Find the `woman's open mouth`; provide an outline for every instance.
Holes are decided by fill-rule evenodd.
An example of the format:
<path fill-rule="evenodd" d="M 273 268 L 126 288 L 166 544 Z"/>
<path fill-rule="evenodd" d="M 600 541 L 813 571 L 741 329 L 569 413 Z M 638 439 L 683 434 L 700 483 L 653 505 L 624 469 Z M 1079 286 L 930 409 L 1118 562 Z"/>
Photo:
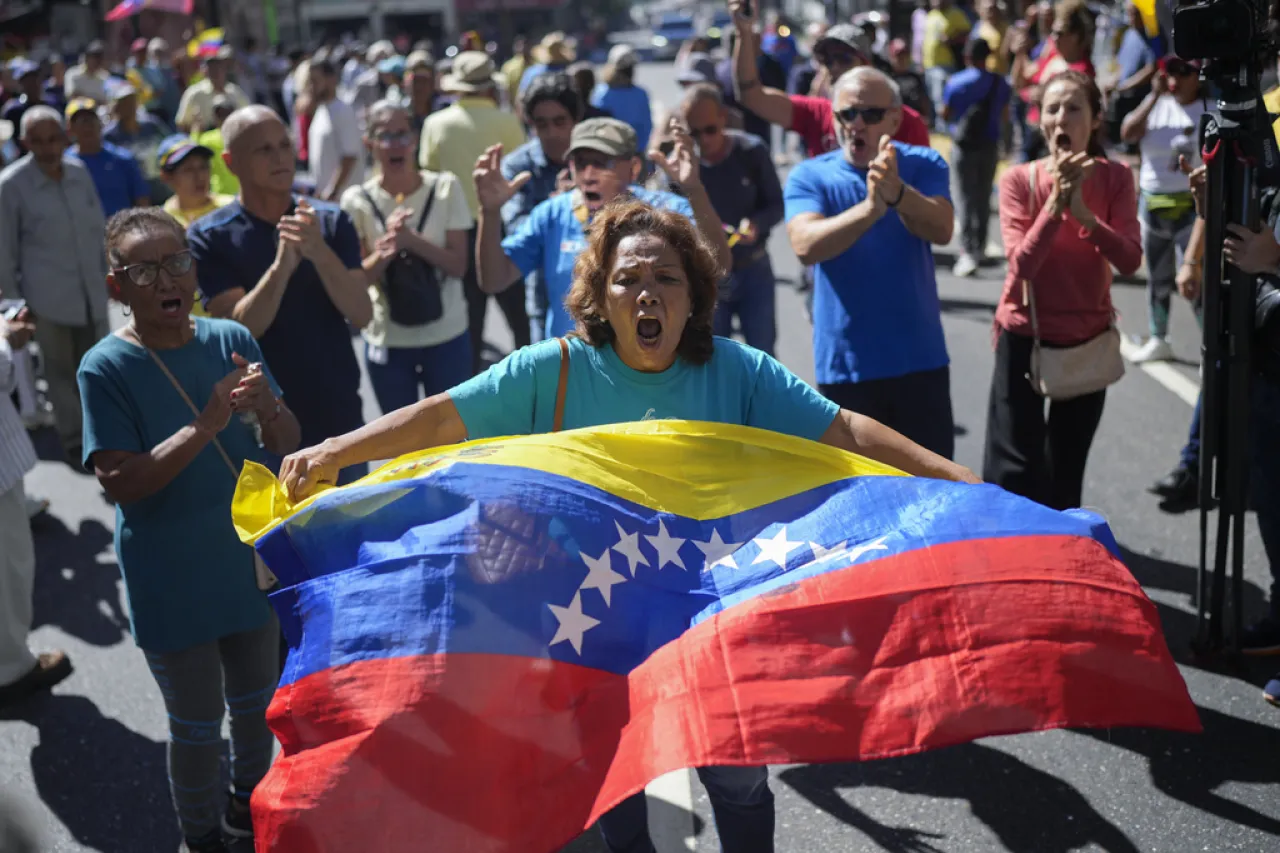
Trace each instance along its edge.
<path fill-rule="evenodd" d="M 586 201 L 590 204 L 598 203 L 602 200 L 602 196 L 598 191 L 590 190 L 584 190 L 583 195 Z"/>
<path fill-rule="evenodd" d="M 1067 152 L 1072 150 L 1072 141 L 1069 135 L 1065 132 L 1059 132 L 1054 138 L 1054 146 L 1057 151 Z"/>
<path fill-rule="evenodd" d="M 402 154 L 400 155 L 391 155 L 388 159 L 389 166 L 402 167 L 406 162 L 406 156 Z"/>
<path fill-rule="evenodd" d="M 162 313 L 166 316 L 180 316 L 183 312 L 183 301 L 179 296 L 160 300 L 160 306 Z"/>
<path fill-rule="evenodd" d="M 658 347 L 662 336 L 662 326 L 661 321 L 655 318 L 646 317 L 638 320 L 636 325 L 637 341 L 642 349 L 654 349 Z"/>

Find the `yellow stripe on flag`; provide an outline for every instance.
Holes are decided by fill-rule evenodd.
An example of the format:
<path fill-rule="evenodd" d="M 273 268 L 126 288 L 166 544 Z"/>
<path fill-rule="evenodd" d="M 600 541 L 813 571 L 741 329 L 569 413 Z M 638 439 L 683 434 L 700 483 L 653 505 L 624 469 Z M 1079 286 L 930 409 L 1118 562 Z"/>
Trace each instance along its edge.
<path fill-rule="evenodd" d="M 558 433 L 482 440 L 409 454 L 388 463 L 347 488 L 411 480 L 435 468 L 459 462 L 520 467 L 560 475 L 654 510 L 702 520 L 739 513 L 852 476 L 903 476 L 897 469 L 826 445 L 770 431 L 741 426 L 691 421 L 662 420 L 604 426 Z M 245 463 L 231 509 L 238 534 L 245 543 L 255 542 L 286 518 L 308 508 L 327 491 L 293 504 L 269 470 L 254 463 Z M 351 511 L 363 513 L 370 509 L 362 504 Z"/>

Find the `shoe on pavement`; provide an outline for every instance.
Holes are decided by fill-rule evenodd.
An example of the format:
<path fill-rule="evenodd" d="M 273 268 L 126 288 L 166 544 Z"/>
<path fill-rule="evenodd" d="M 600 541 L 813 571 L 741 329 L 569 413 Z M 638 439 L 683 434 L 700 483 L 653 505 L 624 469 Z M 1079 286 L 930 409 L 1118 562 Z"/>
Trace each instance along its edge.
<path fill-rule="evenodd" d="M 197 839 L 185 839 L 180 849 L 180 853 L 230 853 L 219 831 L 215 830 L 207 835 Z"/>
<path fill-rule="evenodd" d="M 1246 628 L 1243 632 L 1241 639 L 1241 649 L 1244 654 L 1260 656 L 1280 654 L 1280 619 L 1273 617 L 1267 617 Z"/>
<path fill-rule="evenodd" d="M 1273 706 L 1280 707 L 1280 673 L 1276 673 L 1268 682 L 1264 688 L 1263 696 L 1265 700 Z"/>
<path fill-rule="evenodd" d="M 251 839 L 255 837 L 249 805 L 233 794 L 230 798 L 222 819 L 221 827 L 223 832 L 236 839 Z"/>
<path fill-rule="evenodd" d="M 45 498 L 34 498 L 30 496 L 25 496 L 25 503 L 28 519 L 33 520 L 42 515 L 49 509 L 50 503 L 49 499 Z"/>
<path fill-rule="evenodd" d="M 1131 363 L 1140 364 L 1149 362 L 1166 361 L 1172 359 L 1174 355 L 1172 348 L 1165 338 L 1152 335 L 1129 359 Z"/>
<path fill-rule="evenodd" d="M 35 665 L 26 675 L 14 682 L 0 687 L 0 707 L 10 705 L 41 691 L 48 690 L 68 677 L 72 671 L 72 665 L 67 655 L 62 650 L 40 654 Z"/>
<path fill-rule="evenodd" d="M 1152 485 L 1149 491 L 1172 502 L 1181 503 L 1197 501 L 1199 496 L 1199 483 L 1197 471 L 1180 465 L 1163 478 Z"/>
<path fill-rule="evenodd" d="M 966 253 L 961 253 L 954 263 L 952 270 L 953 274 L 958 277 L 967 277 L 973 275 L 976 271 L 978 267 L 978 263 L 973 257 Z"/>

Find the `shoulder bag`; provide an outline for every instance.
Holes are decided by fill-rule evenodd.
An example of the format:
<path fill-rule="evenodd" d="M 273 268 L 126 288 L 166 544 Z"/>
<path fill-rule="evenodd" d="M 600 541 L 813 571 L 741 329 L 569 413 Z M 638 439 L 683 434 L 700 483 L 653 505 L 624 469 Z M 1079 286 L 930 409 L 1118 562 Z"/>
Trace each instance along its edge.
<path fill-rule="evenodd" d="M 165 376 L 195 416 L 199 417 L 200 411 L 167 367 L 154 351 L 147 347 L 146 352 Z M 259 590 L 268 591 L 277 586 L 278 580 L 265 563 L 255 549 L 254 554 L 255 579 Z M 238 480 L 239 472 L 217 437 L 213 435 L 212 444 L 227 466 L 234 480 Z"/>
<path fill-rule="evenodd" d="M 1107 330 L 1084 343 L 1069 347 L 1044 347 L 1040 338 L 1033 283 L 1024 278 L 1021 283 L 1024 306 L 1028 308 L 1032 326 L 1033 342 L 1029 372 L 1026 376 L 1036 393 L 1051 400 L 1067 400 L 1101 390 L 1115 383 L 1124 375 L 1125 365 L 1120 350 L 1120 334 L 1115 324 L 1114 309 L 1110 326 Z M 1036 162 L 1032 161 L 1028 168 L 1029 195 L 1033 221 L 1039 211 Z"/>
<path fill-rule="evenodd" d="M 391 321 L 398 325 L 410 327 L 427 325 L 439 319 L 443 314 L 441 289 L 435 268 L 422 258 L 406 250 L 402 250 L 387 266 L 380 285 L 386 298 Z M 432 207 L 437 183 L 433 181 L 427 194 L 415 230 L 420 233 Z M 361 185 L 360 190 L 386 234 L 387 223 L 377 204 L 365 188 Z"/>
<path fill-rule="evenodd" d="M 988 91 L 981 100 L 969 108 L 957 122 L 957 132 L 955 136 L 955 143 L 959 148 L 967 150 L 980 147 L 987 141 L 987 133 L 990 123 L 992 105 L 999 86 L 1004 81 L 995 74 L 986 71 L 982 73 L 990 78 Z"/>

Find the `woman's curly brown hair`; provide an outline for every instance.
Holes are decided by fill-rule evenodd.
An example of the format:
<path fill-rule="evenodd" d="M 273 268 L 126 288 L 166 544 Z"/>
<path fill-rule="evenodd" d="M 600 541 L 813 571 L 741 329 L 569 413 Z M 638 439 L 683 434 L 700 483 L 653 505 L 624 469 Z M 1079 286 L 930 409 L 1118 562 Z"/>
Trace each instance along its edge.
<path fill-rule="evenodd" d="M 575 263 L 573 282 L 563 304 L 576 323 L 577 333 L 592 346 L 600 347 L 615 340 L 615 333 L 603 312 L 610 272 L 618 245 L 626 237 L 643 234 L 659 237 L 677 252 L 689 282 L 691 312 L 676 353 L 694 365 L 705 364 L 711 357 L 714 349 L 712 323 L 721 271 L 715 254 L 690 219 L 680 213 L 655 207 L 640 201 L 626 200 L 607 204 L 594 218 L 588 229 L 588 246 Z"/>

